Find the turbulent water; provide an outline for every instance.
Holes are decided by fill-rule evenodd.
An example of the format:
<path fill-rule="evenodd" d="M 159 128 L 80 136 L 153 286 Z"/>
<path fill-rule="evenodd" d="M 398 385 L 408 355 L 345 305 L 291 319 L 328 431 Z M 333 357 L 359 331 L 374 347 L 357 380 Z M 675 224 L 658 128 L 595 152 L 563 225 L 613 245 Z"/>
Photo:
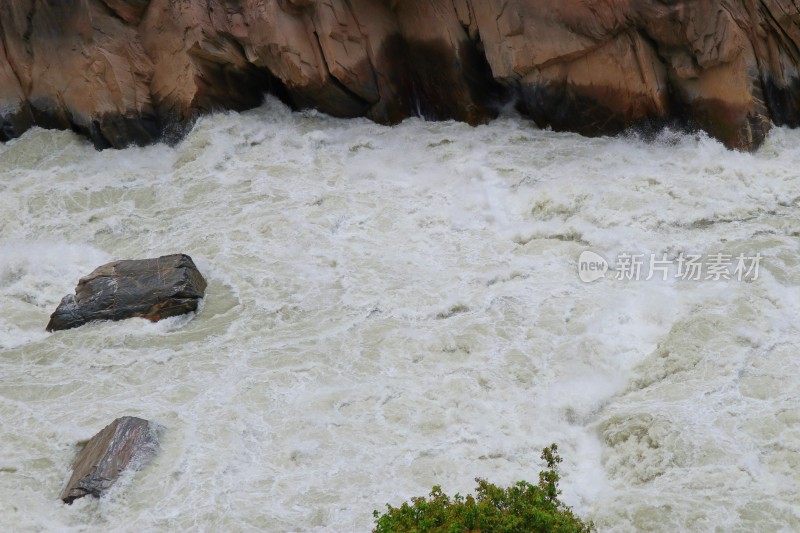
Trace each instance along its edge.
<path fill-rule="evenodd" d="M 665 133 L 651 143 L 632 137 L 593 139 L 538 130 L 525 120 L 509 116 L 477 129 L 460 123 L 411 120 L 390 129 L 362 120 L 337 120 L 315 113 L 294 113 L 270 100 L 260 110 L 204 117 L 180 145 L 98 152 L 72 133 L 36 130 L 0 147 L 0 525 L 2 531 L 370 531 L 373 511 L 427 493 L 435 483 L 448 492 L 471 492 L 477 475 L 499 484 L 537 479 L 541 448 L 556 441 L 562 454 L 562 497 L 601 531 L 800 531 L 800 267 L 800 131 L 776 129 L 756 155 L 731 152 L 706 137 Z M 78 278 L 108 260 L 151 257 L 178 252 L 190 254 L 210 283 L 198 315 L 152 323 L 138 319 L 46 334 L 43 327 L 62 296 L 73 291 Z M 159 455 L 139 472 L 127 475 L 107 496 L 64 506 L 58 498 L 80 443 L 120 415 L 142 416 L 166 427 Z M 758 278 L 721 280 L 615 279 L 615 260 L 623 253 L 678 257 L 680 253 L 761 255 Z M 612 262 L 606 277 L 587 284 L 578 277 L 578 256 L 589 249 Z"/>

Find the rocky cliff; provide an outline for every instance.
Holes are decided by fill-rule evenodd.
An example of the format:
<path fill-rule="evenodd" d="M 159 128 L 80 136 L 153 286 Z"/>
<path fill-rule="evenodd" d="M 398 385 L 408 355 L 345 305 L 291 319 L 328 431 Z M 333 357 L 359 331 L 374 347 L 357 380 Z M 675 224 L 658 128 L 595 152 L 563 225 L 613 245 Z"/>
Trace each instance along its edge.
<path fill-rule="evenodd" d="M 312 107 L 340 117 L 366 116 L 387 125 L 413 115 L 478 123 L 492 118 L 500 101 L 516 99 L 519 109 L 541 126 L 593 135 L 612 134 L 630 127 L 675 123 L 700 128 L 734 148 L 755 149 L 773 124 L 795 126 L 800 123 L 800 3 L 787 0 L 0 0 L 0 141 L 16 137 L 33 125 L 72 129 L 87 135 L 99 147 L 120 147 L 178 136 L 196 115 L 219 109 L 244 109 L 257 105 L 268 91 L 297 108 Z"/>

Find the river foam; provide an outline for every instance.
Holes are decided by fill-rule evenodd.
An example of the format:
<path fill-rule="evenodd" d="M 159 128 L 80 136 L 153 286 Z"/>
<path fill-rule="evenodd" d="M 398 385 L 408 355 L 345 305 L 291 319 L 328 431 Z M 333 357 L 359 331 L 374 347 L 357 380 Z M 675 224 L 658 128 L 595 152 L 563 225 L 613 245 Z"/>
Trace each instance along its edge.
<path fill-rule="evenodd" d="M 460 123 L 410 120 L 390 129 L 362 120 L 338 120 L 313 112 L 293 113 L 271 99 L 258 110 L 203 117 L 181 144 L 99 152 L 71 133 L 36 129 L 0 147 L 0 290 L 5 309 L 0 321 L 0 518 L 4 530 L 369 531 L 374 510 L 426 493 L 434 483 L 449 492 L 470 492 L 478 475 L 499 483 L 536 479 L 541 448 L 557 441 L 563 456 L 563 498 L 603 531 L 800 531 L 800 363 L 797 358 L 800 285 L 798 265 L 800 132 L 777 128 L 757 154 L 730 152 L 708 137 L 665 133 L 652 143 L 632 137 L 591 139 L 536 129 L 526 120 L 508 116 L 476 129 Z M 107 260 L 175 253 L 189 253 L 210 282 L 201 312 L 153 324 L 142 320 L 95 324 L 50 335 L 43 331 L 49 315 L 80 277 Z M 167 428 L 159 456 L 100 500 L 84 499 L 67 508 L 57 500 L 79 443 L 122 414 L 153 419 Z M 760 276 L 752 281 L 617 280 L 611 275 L 587 285 L 578 278 L 577 258 L 586 249 L 612 260 L 617 254 L 740 253 L 762 255 Z"/>

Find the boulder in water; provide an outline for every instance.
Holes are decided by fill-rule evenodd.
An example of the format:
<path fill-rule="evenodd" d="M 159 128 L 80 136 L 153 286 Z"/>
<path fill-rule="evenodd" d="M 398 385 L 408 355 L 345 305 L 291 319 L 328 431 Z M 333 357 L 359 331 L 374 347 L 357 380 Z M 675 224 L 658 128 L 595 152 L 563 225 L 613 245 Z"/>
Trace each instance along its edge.
<path fill-rule="evenodd" d="M 97 320 L 120 320 L 133 317 L 141 317 L 153 321 L 194 311 L 203 295 L 207 284 L 189 256 L 184 254 L 174 254 L 153 259 L 116 261 L 99 267 L 87 276 L 80 279 L 74 295 L 65 296 L 51 317 L 46 329 L 50 331 L 69 329 Z"/>
<path fill-rule="evenodd" d="M 129 468 L 137 468 L 157 450 L 158 446 L 157 432 L 158 426 L 146 420 L 137 417 L 125 416 L 115 420 L 88 441 L 76 459 L 73 468 L 73 474 L 59 497 L 69 505 L 76 499 L 89 495 L 99 497 L 115 483 L 123 471 Z"/>

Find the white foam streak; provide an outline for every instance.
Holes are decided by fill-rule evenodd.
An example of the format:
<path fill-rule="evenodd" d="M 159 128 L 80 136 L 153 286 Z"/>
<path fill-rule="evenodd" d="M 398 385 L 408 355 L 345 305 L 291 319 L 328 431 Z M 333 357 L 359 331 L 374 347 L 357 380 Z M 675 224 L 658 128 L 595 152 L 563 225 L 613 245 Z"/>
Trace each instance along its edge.
<path fill-rule="evenodd" d="M 0 522 L 12 530 L 178 530 L 369 531 L 372 510 L 425 493 L 436 483 L 449 492 L 469 492 L 477 475 L 499 483 L 536 479 L 541 448 L 556 441 L 564 455 L 563 497 L 606 531 L 799 530 L 796 495 L 800 449 L 796 318 L 800 309 L 800 277 L 797 273 L 799 133 L 777 128 L 757 155 L 730 152 L 711 139 L 666 132 L 653 144 L 632 137 L 601 140 L 537 130 L 524 120 L 508 117 L 478 128 L 413 119 L 390 129 L 363 120 L 341 121 L 313 112 L 293 114 L 272 99 L 258 110 L 204 117 L 180 145 L 98 152 L 70 133 L 36 130 L 0 147 L 0 292 L 4 306 L 0 336 Z M 53 335 L 42 332 L 49 314 L 81 277 L 107 260 L 188 252 L 208 278 L 209 289 L 200 313 L 153 324 L 143 320 L 94 324 Z M 62 507 L 56 499 L 79 442 L 124 413 L 155 420 L 166 427 L 159 456 L 106 498 Z M 588 248 L 611 260 L 617 253 L 762 253 L 762 277 L 754 282 L 619 281 L 610 276 L 587 285 L 579 281 L 576 260 Z"/>

